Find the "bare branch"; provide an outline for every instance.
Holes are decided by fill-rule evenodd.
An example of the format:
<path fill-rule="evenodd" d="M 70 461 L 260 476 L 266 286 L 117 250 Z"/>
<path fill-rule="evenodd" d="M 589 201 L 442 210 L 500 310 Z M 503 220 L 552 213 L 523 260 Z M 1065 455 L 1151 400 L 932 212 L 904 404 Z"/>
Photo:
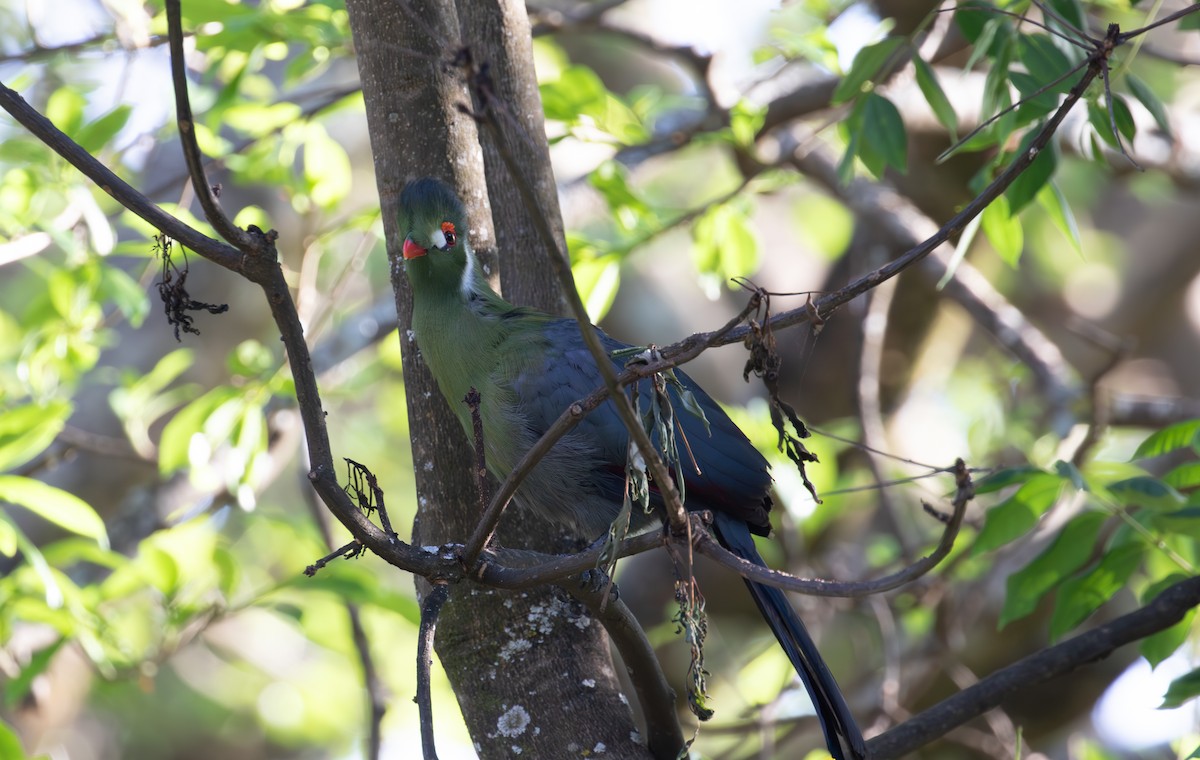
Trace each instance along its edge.
<path fill-rule="evenodd" d="M 417 689 L 416 700 L 419 709 L 423 759 L 428 760 L 437 760 L 431 700 L 431 683 L 430 670 L 437 619 L 440 612 L 449 595 L 449 586 L 443 582 L 434 585 L 429 595 L 422 604 L 417 656 Z"/>
<path fill-rule="evenodd" d="M 894 728 L 869 740 L 866 745 L 872 760 L 886 760 L 907 756 L 918 748 L 944 735 L 950 730 L 996 707 L 1014 694 L 1103 658 L 1118 648 L 1174 625 L 1189 611 L 1200 604 L 1200 577 L 1191 577 L 1167 588 L 1148 604 L 1137 610 L 1062 643 L 1037 652 L 990 675 Z"/>
<path fill-rule="evenodd" d="M 697 551 L 733 570 L 748 580 L 797 592 L 817 596 L 858 598 L 893 590 L 907 584 L 931 571 L 950 553 L 965 514 L 966 505 L 974 497 L 974 487 L 964 461 L 960 459 L 955 462 L 956 493 L 953 500 L 954 511 L 947 521 L 941 539 L 933 552 L 895 573 L 870 581 L 845 582 L 798 578 L 790 574 L 752 564 L 721 547 L 707 530 L 693 530 L 693 541 Z"/>
<path fill-rule="evenodd" d="M 189 101 L 184 52 L 180 0 L 166 0 L 165 6 L 167 18 L 171 68 L 181 146 L 194 188 L 208 221 L 222 238 L 244 251 L 256 250 L 260 245 L 258 239 L 232 224 L 219 205 L 213 187 L 209 184 L 204 171 L 204 159 L 196 141 L 194 122 Z"/>

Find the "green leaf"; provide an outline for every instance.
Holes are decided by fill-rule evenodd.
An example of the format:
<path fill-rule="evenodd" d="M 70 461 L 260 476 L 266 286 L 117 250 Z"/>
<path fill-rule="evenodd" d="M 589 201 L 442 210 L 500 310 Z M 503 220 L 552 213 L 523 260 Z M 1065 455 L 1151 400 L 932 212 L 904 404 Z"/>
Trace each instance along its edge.
<path fill-rule="evenodd" d="M 866 96 L 863 109 L 861 126 L 862 138 L 858 153 L 859 157 L 876 178 L 881 178 L 888 165 L 903 173 L 907 167 L 907 135 L 900 113 L 888 99 L 872 91 Z"/>
<path fill-rule="evenodd" d="M 47 100 L 45 115 L 60 130 L 68 135 L 78 135 L 80 128 L 83 123 L 83 114 L 86 103 L 85 97 L 74 88 L 64 84 L 54 91 Z"/>
<path fill-rule="evenodd" d="M 1187 462 L 1166 473 L 1163 478 L 1163 482 L 1173 488 L 1180 490 L 1186 490 L 1200 486 L 1200 462 Z"/>
<path fill-rule="evenodd" d="M 540 93 L 546 118 L 570 123 L 576 121 L 580 116 L 593 111 L 606 100 L 607 90 L 600 78 L 590 68 L 580 65 L 573 65 L 563 70 L 557 80 L 540 85 Z"/>
<path fill-rule="evenodd" d="M 55 401 L 47 404 L 27 404 L 0 412 L 0 471 L 12 469 L 26 463 L 48 448 L 63 428 L 72 411 L 72 405 L 66 401 Z"/>
<path fill-rule="evenodd" d="M 120 105 L 111 111 L 81 127 L 75 136 L 75 140 L 86 150 L 91 153 L 97 153 L 108 145 L 127 122 L 132 109 L 129 105 Z"/>
<path fill-rule="evenodd" d="M 859 49 L 851 66 L 837 86 L 831 99 L 832 104 L 837 105 L 859 95 L 867 82 L 875 77 L 896 51 L 907 43 L 904 37 L 890 37 Z"/>
<path fill-rule="evenodd" d="M 1139 445 L 1132 459 L 1150 458 L 1164 455 L 1183 448 L 1190 447 L 1200 452 L 1200 419 L 1173 424 L 1155 432 Z"/>
<path fill-rule="evenodd" d="M 1017 39 L 1017 56 L 1031 76 L 1038 80 L 1040 85 L 1044 85 L 1061 76 L 1071 68 L 1071 63 L 1057 46 L 1049 35 L 1040 33 L 1020 35 Z M 1055 87 L 1055 91 L 1065 91 L 1072 86 L 1068 78 Z"/>
<path fill-rule="evenodd" d="M 936 285 L 936 290 L 941 291 L 953 279 L 959 266 L 964 259 L 976 237 L 982 222 L 981 215 L 977 215 L 966 224 L 955 246 L 955 250 L 946 265 L 945 271 Z"/>
<path fill-rule="evenodd" d="M 1131 93 L 1147 110 L 1152 116 L 1159 127 L 1167 137 L 1173 139 L 1173 135 L 1169 119 L 1165 108 L 1162 102 L 1147 84 L 1132 74 L 1126 74 L 1126 83 Z"/>
<path fill-rule="evenodd" d="M 420 609 L 416 601 L 409 595 L 396 592 L 382 585 L 377 576 L 366 568 L 349 564 L 349 561 L 342 561 L 325 567 L 314 577 L 298 577 L 286 584 L 286 587 L 308 591 L 329 593 L 346 602 L 351 602 L 361 605 L 372 605 L 398 614 L 414 624 L 420 624 Z"/>
<path fill-rule="evenodd" d="M 1140 565 L 1145 548 L 1141 541 L 1122 545 L 1107 552 L 1096 566 L 1085 575 L 1065 581 L 1060 587 L 1051 621 L 1051 638 L 1056 641 L 1063 635 L 1076 627 L 1102 605 L 1113 598 L 1127 583 L 1134 570 Z"/>
<path fill-rule="evenodd" d="M 766 105 L 757 105 L 745 99 L 740 99 L 730 110 L 730 131 L 735 145 L 745 148 L 753 145 L 759 131 L 764 123 L 767 110 Z"/>
<path fill-rule="evenodd" d="M 1079 254 L 1082 254 L 1081 238 L 1077 222 L 1065 197 L 1055 182 L 1050 181 L 1038 191 L 1037 200 L 1040 206 L 1047 212 L 1051 221 L 1068 240 Z"/>
<path fill-rule="evenodd" d="M 1039 517 L 1055 503 L 1061 491 L 1063 482 L 1058 476 L 1043 473 L 1032 477 L 1009 498 L 988 510 L 985 521 L 972 549 L 972 554 L 977 555 L 1006 544 L 1025 534 L 1036 524 Z"/>
<path fill-rule="evenodd" d="M 159 446 L 159 466 L 160 474 L 167 475 L 187 465 L 189 461 L 189 449 L 193 436 L 203 433 L 204 424 L 213 413 L 224 404 L 240 395 L 239 389 L 227 386 L 219 386 L 187 405 L 168 422 L 163 431 Z"/>
<path fill-rule="evenodd" d="M 1079 491 L 1087 491 L 1088 487 L 1082 474 L 1074 464 L 1063 460 L 1059 460 L 1054 463 L 1055 471 L 1065 480 L 1069 482 Z"/>
<path fill-rule="evenodd" d="M 19 674 L 4 684 L 4 697 L 5 705 L 11 710 L 19 706 L 29 693 L 35 678 L 43 673 L 50 664 L 54 656 L 69 639 L 65 637 L 61 637 L 54 642 L 33 654 L 28 663 L 22 667 Z M 11 756 L 0 751 L 0 757 L 7 758 Z M 4 740 L 0 737 L 0 748 Z"/>
<path fill-rule="evenodd" d="M 1174 679 L 1170 685 L 1159 709 L 1172 709 L 1180 706 L 1189 701 L 1200 693 L 1200 667 L 1178 678 Z"/>
<path fill-rule="evenodd" d="M 980 495 L 995 492 L 1014 485 L 1027 483 L 1033 476 L 1047 474 L 1044 470 L 1030 465 L 1018 466 L 1020 467 L 1005 468 L 992 473 L 981 479 L 975 483 L 975 494 Z"/>
<path fill-rule="evenodd" d="M 113 266 L 103 266 L 100 271 L 101 279 L 97 295 L 104 300 L 111 300 L 134 328 L 140 327 L 149 313 L 150 305 L 146 289 L 126 272 Z"/>
<path fill-rule="evenodd" d="M 1127 142 L 1132 141 L 1136 133 L 1136 128 L 1130 111 L 1123 97 L 1113 93 L 1111 100 L 1111 105 L 1094 100 L 1088 100 L 1088 110 L 1089 120 L 1099 137 L 1111 147 L 1115 149 L 1119 147 L 1111 127 L 1111 122 L 1115 120 L 1117 129 Z M 1109 106 L 1112 110 L 1112 118 L 1110 121 Z"/>
<path fill-rule="evenodd" d="M 1058 161 L 1057 148 L 1052 143 L 1041 150 L 1026 169 L 1017 177 L 1003 195 L 1008 201 L 1010 215 L 1015 216 L 1032 201 L 1053 176 L 1056 170 Z M 1031 144 L 1036 138 L 1038 129 L 1031 129 L 1022 142 L 1016 154 L 1020 156 L 1031 149 Z"/>
<path fill-rule="evenodd" d="M 1085 564 L 1092 555 L 1099 530 L 1109 516 L 1101 512 L 1089 511 L 1072 518 L 1048 547 L 1025 567 L 1009 576 L 1006 583 L 1007 590 L 1004 607 L 998 625 L 1001 630 L 1011 622 L 1024 617 L 1033 612 L 1042 598 Z"/>
<path fill-rule="evenodd" d="M 0 719 L 0 757 L 6 758 L 6 760 L 28 760 L 28 757 L 24 751 L 19 738 L 15 731 L 6 723 Z"/>
<path fill-rule="evenodd" d="M 620 282 L 620 264 L 618 256 L 603 256 L 596 258 L 582 259 L 572 264 L 572 271 L 577 289 L 589 317 L 593 323 L 598 323 L 608 311 L 614 301 Z"/>
<path fill-rule="evenodd" d="M 1182 619 L 1174 625 L 1150 635 L 1139 643 L 1139 650 L 1153 668 L 1172 655 L 1188 638 L 1196 611 L 1194 608 L 1187 611 Z M 1165 589 L 1189 577 L 1181 573 L 1176 573 L 1160 580 L 1149 586 L 1141 595 L 1140 601 L 1144 605 L 1149 603 Z"/>
<path fill-rule="evenodd" d="M 352 167 L 345 148 L 326 133 L 323 127 L 314 124 L 309 127 L 307 140 L 304 145 L 304 176 L 310 184 L 310 192 L 313 202 L 323 208 L 330 208 L 342 200 L 350 190 L 352 185 Z"/>
<path fill-rule="evenodd" d="M 1108 484 L 1107 490 L 1123 504 L 1129 506 L 1138 506 L 1157 510 L 1177 508 L 1187 500 L 1178 491 L 1158 479 L 1148 476 L 1138 476 Z"/>
<path fill-rule="evenodd" d="M 956 113 L 940 85 L 932 68 L 918 56 L 914 56 L 913 61 L 915 68 L 917 83 L 928 104 L 936 117 L 949 133 L 952 141 L 956 140 L 958 125 Z"/>
<path fill-rule="evenodd" d="M 107 547 L 108 543 L 104 522 L 92 507 L 80 498 L 68 492 L 33 479 L 14 475 L 0 475 L 0 499 L 20 506 L 63 528 L 76 534 L 95 539 L 102 546 Z"/>
<path fill-rule="evenodd" d="M 999 196 L 982 212 L 982 228 L 993 248 L 1004 261 L 1014 268 L 1019 261 L 1023 248 L 1023 234 L 1020 221 L 1010 213 L 1009 204 L 1006 196 Z"/>
<path fill-rule="evenodd" d="M 759 249 L 758 239 L 748 216 L 737 203 L 727 203 L 710 208 L 692 226 L 693 246 L 693 258 L 699 272 L 724 280 L 736 276 L 750 275 L 758 267 Z"/>

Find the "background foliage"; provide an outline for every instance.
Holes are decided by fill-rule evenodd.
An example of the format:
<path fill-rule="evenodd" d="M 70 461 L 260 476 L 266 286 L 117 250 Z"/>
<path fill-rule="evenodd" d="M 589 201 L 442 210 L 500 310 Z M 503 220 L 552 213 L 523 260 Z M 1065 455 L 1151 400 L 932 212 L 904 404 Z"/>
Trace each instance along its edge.
<path fill-rule="evenodd" d="M 884 573 L 926 552 L 940 531 L 920 503 L 944 504 L 949 477 L 915 480 L 961 457 L 982 470 L 972 520 L 954 556 L 931 577 L 882 600 L 800 604 L 856 710 L 886 724 L 1051 641 L 1128 610 L 1194 569 L 1200 476 L 1199 258 L 1195 256 L 1195 14 L 1122 50 L 1114 60 L 1111 100 L 1099 84 L 1033 167 L 964 234 L 937 276 L 915 271 L 830 317 L 822 332 L 783 332 L 785 394 L 819 432 L 811 445 L 823 462 L 810 470 L 825 504 L 813 505 L 785 459 L 775 453 L 782 519 L 770 559 L 799 573 L 857 579 Z M 300 572 L 326 551 L 305 484 L 291 382 L 260 298 L 233 277 L 174 252 L 194 297 L 231 306 L 176 344 L 154 297 L 164 271 L 153 232 L 15 124 L 0 120 L 0 670 L 4 677 L 0 757 L 356 757 L 368 707 L 344 603 L 357 603 L 389 693 L 386 746 L 398 756 L 416 751 L 412 656 L 417 614 L 410 581 L 370 557 L 332 565 L 310 580 Z M 930 219 L 945 220 L 1025 148 L 1075 78 L 1060 78 L 1083 60 L 1070 28 L 1136 27 L 1175 9 L 1146 3 L 1048 2 L 1047 31 L 986 8 L 934 15 L 935 5 L 802 1 L 706 6 L 639 0 L 537 9 L 535 51 L 577 283 L 591 314 L 622 339 L 661 343 L 723 323 L 745 302 L 734 276 L 780 291 L 829 290 L 904 249 L 880 227 L 854 222 L 854 178 L 884 179 Z M 373 465 L 402 534 L 415 512 L 397 337 L 387 335 L 387 272 L 348 22 L 340 3 L 281 0 L 254 5 L 185 1 L 200 147 L 220 160 L 221 198 L 238 223 L 274 227 L 318 363 L 336 452 Z M 172 132 L 161 7 L 72 0 L 71 15 L 2 7 L 0 79 L 171 212 L 197 225 Z M 746 757 L 792 740 L 806 708 L 767 634 L 732 603 L 734 578 L 715 572 L 701 577 L 716 620 L 707 658 L 718 717 L 696 747 L 705 756 Z M 1020 744 L 1054 756 L 1119 757 L 1117 726 L 1091 708 L 1136 654 L 1126 653 L 1081 675 L 1050 684 L 931 751 L 950 756 L 1013 757 Z M 724 399 L 765 452 L 775 448 L 763 401 L 737 378 L 744 357 L 732 348 L 708 353 L 689 371 Z M 975 273 L 996 288 L 989 309 L 1023 314 L 1016 342 L 1043 347 L 1038 367 L 985 331 L 978 307 L 937 284 Z M 687 649 L 672 630 L 669 583 L 626 589 L 678 683 Z M 1139 654 L 1162 672 L 1186 674 L 1192 619 L 1142 642 Z M 1129 710 L 1189 701 L 1197 678 L 1125 693 Z M 1195 749 L 1194 729 L 1177 724 L 1148 738 L 1162 757 Z M 453 697 L 443 687 L 435 704 L 440 730 L 452 736 Z M 959 138 L 1022 97 L 1024 101 L 935 162 Z M 653 574 L 657 559 L 641 556 L 625 572 Z M 813 169 L 823 155 L 836 183 Z"/>

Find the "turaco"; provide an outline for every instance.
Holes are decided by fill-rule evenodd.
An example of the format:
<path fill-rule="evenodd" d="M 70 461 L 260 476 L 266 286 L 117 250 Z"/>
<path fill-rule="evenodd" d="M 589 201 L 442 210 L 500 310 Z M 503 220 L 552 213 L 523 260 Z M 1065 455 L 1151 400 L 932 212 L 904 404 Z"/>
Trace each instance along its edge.
<path fill-rule="evenodd" d="M 412 325 L 420 350 L 441 391 L 471 437 L 471 412 L 463 400 L 470 388 L 478 389 L 488 469 L 502 479 L 567 406 L 602 385 L 602 378 L 582 338 L 577 322 L 509 304 L 490 288 L 471 250 L 463 205 L 451 189 L 436 179 L 426 178 L 412 182 L 402 192 L 400 218 L 406 272 L 413 290 Z M 764 567 L 751 535 L 768 535 L 771 478 L 767 462 L 712 398 L 681 371 L 677 379 L 693 393 L 709 423 L 709 431 L 698 416 L 682 411 L 675 418 L 689 443 L 696 466 L 683 467 L 687 509 L 712 511 L 714 533 L 723 547 L 749 561 Z M 606 532 L 622 505 L 629 435 L 610 403 L 604 403 L 561 440 L 523 482 L 515 502 L 566 526 L 582 539 L 593 540 Z M 832 755 L 839 759 L 864 757 L 863 739 L 836 683 L 798 616 L 777 588 L 746 581 L 756 604 L 808 690 Z M 661 504 L 655 516 L 634 508 L 631 529 L 636 533 L 661 524 Z M 594 328 L 608 352 L 630 348 Z M 619 371 L 625 359 L 613 359 Z M 684 408 L 676 396 L 675 409 Z"/>

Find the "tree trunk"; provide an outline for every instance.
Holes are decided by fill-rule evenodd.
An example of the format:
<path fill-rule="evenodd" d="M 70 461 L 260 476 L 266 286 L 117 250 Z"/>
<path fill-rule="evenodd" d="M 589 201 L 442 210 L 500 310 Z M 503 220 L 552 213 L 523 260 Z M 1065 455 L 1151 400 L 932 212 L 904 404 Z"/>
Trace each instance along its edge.
<path fill-rule="evenodd" d="M 457 48 L 459 21 L 453 5 L 432 0 L 350 0 L 347 5 L 358 57 L 399 318 L 419 508 L 413 531 L 414 544 L 463 543 L 478 519 L 469 444 L 408 337 L 412 303 L 403 269 L 397 211 L 400 192 L 407 181 L 430 174 L 456 186 L 467 207 L 472 236 L 484 262 L 493 239 L 482 157 L 474 120 L 458 108 L 472 101 L 451 60 Z M 464 585 L 455 587 L 438 623 L 436 647 L 481 757 L 566 757 L 602 751 L 618 757 L 645 757 L 627 701 L 621 694 L 603 629 L 577 602 L 554 588 L 512 595 Z M 552 550 L 555 537 L 547 525 L 524 515 L 507 514 L 498 537 L 503 545 Z M 508 249 L 515 258 L 505 286 L 519 291 L 527 273 L 547 270 L 542 250 L 522 245 Z M 519 6 L 488 7 L 489 19 L 506 19 L 504 26 L 478 26 L 472 21 L 483 1 L 464 6 L 466 29 L 516 29 L 508 15 L 524 12 Z M 533 177 L 550 177 L 543 130 L 529 135 L 542 144 L 541 157 L 526 167 Z M 511 200 L 505 200 L 499 239 L 507 242 L 513 216 Z M 479 50 L 499 51 L 500 43 L 478 41 Z M 529 46 L 528 33 L 523 40 L 506 40 L 509 45 Z M 548 207 L 560 227 L 556 202 Z M 522 75 L 533 76 L 527 60 Z M 543 287 L 539 305 L 548 305 Z"/>

